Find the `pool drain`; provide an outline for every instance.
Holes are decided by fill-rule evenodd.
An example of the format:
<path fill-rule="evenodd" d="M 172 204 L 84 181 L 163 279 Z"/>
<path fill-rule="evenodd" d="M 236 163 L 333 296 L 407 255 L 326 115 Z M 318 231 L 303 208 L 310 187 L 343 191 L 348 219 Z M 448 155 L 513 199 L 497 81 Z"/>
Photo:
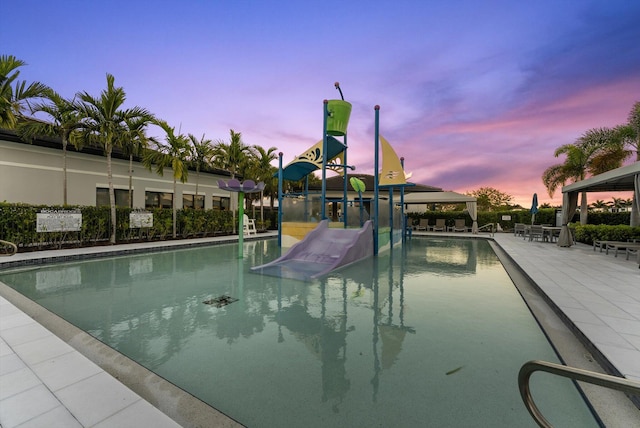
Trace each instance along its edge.
<path fill-rule="evenodd" d="M 225 295 L 222 295 L 222 296 L 203 301 L 205 302 L 202 303 L 209 305 L 214 305 L 219 308 L 225 306 L 229 304 L 237 301 L 238 299 Z"/>

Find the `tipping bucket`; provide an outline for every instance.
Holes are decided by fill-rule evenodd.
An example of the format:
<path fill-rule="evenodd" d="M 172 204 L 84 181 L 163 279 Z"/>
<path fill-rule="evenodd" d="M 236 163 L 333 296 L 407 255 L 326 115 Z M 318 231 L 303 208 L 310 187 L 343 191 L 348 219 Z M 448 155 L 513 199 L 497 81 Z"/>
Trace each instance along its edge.
<path fill-rule="evenodd" d="M 327 110 L 329 114 L 327 118 L 327 134 L 334 136 L 342 136 L 346 135 L 347 128 L 352 107 L 351 103 L 341 100 L 328 100 L 327 105 Z"/>

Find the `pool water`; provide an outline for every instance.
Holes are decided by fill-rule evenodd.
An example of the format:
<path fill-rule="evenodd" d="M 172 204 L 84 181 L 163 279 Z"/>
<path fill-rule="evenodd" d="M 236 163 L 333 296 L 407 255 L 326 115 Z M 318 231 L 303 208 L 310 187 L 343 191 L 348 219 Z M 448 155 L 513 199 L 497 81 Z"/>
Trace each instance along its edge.
<path fill-rule="evenodd" d="M 257 275 L 249 268 L 273 260 L 281 253 L 275 240 L 244 242 L 244 259 L 237 259 L 238 247 L 234 244 L 28 268 L 0 274 L 0 280 L 124 354 L 249 427 L 409 427 L 422 426 L 445 427 L 536 427 L 520 399 L 517 383 L 518 368 L 534 358 L 558 363 L 558 358 L 488 243 L 482 240 L 413 238 L 407 245 L 336 271 L 323 279 L 307 282 Z M 544 415 L 557 427 L 598 426 L 577 390 L 569 380 L 540 373 L 532 378 L 532 392 Z"/>

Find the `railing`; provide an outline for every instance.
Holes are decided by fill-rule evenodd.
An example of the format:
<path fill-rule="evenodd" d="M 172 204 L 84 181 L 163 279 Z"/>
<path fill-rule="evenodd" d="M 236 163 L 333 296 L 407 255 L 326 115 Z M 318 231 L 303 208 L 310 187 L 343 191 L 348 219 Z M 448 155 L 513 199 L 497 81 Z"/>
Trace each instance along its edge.
<path fill-rule="evenodd" d="M 544 417 L 536 405 L 531 394 L 529 386 L 529 380 L 534 371 L 542 371 L 579 381 L 585 382 L 621 391 L 634 395 L 640 395 L 640 383 L 623 378 L 598 373 L 590 371 L 561 365 L 543 361 L 534 360 L 528 362 L 523 365 L 519 372 L 518 379 L 518 383 L 521 396 L 527 409 L 539 426 L 545 428 L 554 428 Z"/>
<path fill-rule="evenodd" d="M 479 227 L 478 229 L 479 233 L 481 231 L 485 231 L 488 229 L 490 236 L 493 236 L 494 234 L 494 223 L 489 223 Z"/>
<path fill-rule="evenodd" d="M 2 240 L 0 240 L 0 256 L 11 256 L 17 253 L 17 247 L 14 243 Z"/>

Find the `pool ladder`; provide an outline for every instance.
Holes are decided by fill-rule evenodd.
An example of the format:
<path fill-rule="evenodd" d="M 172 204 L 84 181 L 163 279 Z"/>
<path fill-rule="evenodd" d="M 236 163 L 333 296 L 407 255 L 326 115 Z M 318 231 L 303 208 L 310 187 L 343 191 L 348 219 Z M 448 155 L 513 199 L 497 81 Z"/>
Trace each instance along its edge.
<path fill-rule="evenodd" d="M 572 380 L 585 382 L 621 391 L 630 394 L 640 396 L 640 383 L 623 378 L 604 374 L 548 362 L 536 360 L 532 360 L 524 364 L 519 371 L 518 382 L 520 393 L 525 405 L 535 421 L 540 427 L 547 428 L 554 428 L 544 417 L 536 405 L 531 394 L 529 386 L 529 380 L 532 374 L 536 371 L 543 371 L 552 374 L 572 379 Z"/>
<path fill-rule="evenodd" d="M 11 256 L 17 253 L 17 247 L 14 243 L 2 240 L 0 240 L 0 256 Z"/>

